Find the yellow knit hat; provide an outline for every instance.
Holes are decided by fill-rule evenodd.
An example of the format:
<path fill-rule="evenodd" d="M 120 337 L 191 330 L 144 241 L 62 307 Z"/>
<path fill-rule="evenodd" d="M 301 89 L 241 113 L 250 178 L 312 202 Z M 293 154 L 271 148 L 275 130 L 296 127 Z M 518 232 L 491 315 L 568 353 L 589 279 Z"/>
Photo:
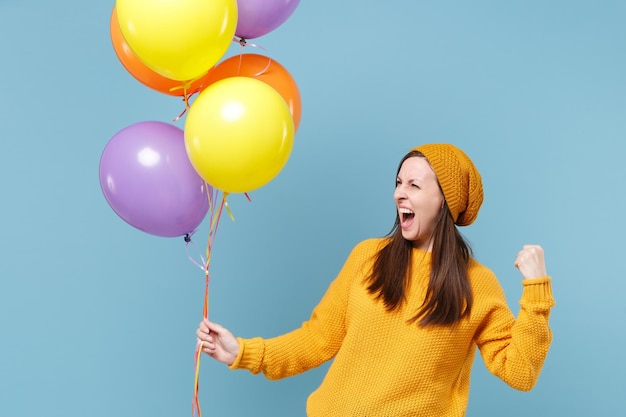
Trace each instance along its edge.
<path fill-rule="evenodd" d="M 424 155 L 434 170 L 455 223 L 459 226 L 471 225 L 478 216 L 479 209 L 483 201 L 483 189 L 480 175 L 470 158 L 460 149 L 450 144 L 427 144 L 415 147 L 412 151 L 419 151 Z"/>

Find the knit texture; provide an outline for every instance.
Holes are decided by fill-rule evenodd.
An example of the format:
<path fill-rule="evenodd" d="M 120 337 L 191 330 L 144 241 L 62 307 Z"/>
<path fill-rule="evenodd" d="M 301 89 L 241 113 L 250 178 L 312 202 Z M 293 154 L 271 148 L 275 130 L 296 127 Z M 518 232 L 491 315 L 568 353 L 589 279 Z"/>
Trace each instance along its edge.
<path fill-rule="evenodd" d="M 338 276 L 331 284 L 309 319 L 300 328 L 281 336 L 269 339 L 240 339 L 240 352 L 230 369 L 247 369 L 256 374 L 262 372 L 270 379 L 278 379 L 298 374 L 334 358 L 326 376 L 318 389 L 311 394 L 307 402 L 307 416 L 312 417 L 388 417 L 411 416 L 455 417 L 464 416 L 468 401 L 471 369 L 477 346 L 489 371 L 517 390 L 529 390 L 536 384 L 552 338 L 548 323 L 550 308 L 554 305 L 549 277 L 523 281 L 521 309 L 516 320 L 507 305 L 505 295 L 494 274 L 473 260 L 469 272 L 474 298 L 474 304 L 470 315 L 452 327 L 422 327 L 407 322 L 419 308 L 425 297 L 430 271 L 430 253 L 414 249 L 412 278 L 406 304 L 400 311 L 387 312 L 382 302 L 375 300 L 367 291 L 362 279 L 371 271 L 372 257 L 384 239 L 369 239 L 354 248 Z"/>
<path fill-rule="evenodd" d="M 422 153 L 430 163 L 436 175 L 455 223 L 460 226 L 465 226 L 474 222 L 477 217 L 484 195 L 482 183 L 480 174 L 471 160 L 463 151 L 451 144 L 426 144 L 413 149 Z"/>

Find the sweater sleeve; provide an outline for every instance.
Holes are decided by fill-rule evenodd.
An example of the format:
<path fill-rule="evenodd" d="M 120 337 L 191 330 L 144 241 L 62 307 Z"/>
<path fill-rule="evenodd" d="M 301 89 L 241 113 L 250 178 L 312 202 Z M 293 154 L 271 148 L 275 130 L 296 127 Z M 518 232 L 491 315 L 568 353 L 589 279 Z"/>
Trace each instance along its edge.
<path fill-rule="evenodd" d="M 308 321 L 304 322 L 301 327 L 281 336 L 269 339 L 256 338 L 248 339 L 239 338 L 240 348 L 237 358 L 230 366 L 231 369 L 247 369 L 254 374 L 262 372 L 268 379 L 279 379 L 298 374 L 315 367 L 334 357 L 341 345 L 346 332 L 345 322 L 348 297 L 351 283 L 356 276 L 362 261 L 361 251 L 358 245 L 351 253 L 336 279 L 332 282 L 319 303 L 314 309 Z"/>
<path fill-rule="evenodd" d="M 522 280 L 523 289 L 518 316 L 514 318 L 505 301 L 504 293 L 498 283 L 488 310 L 476 336 L 476 342 L 486 366 L 491 373 L 497 376 L 513 388 L 524 391 L 531 390 L 537 381 L 548 351 L 552 338 L 552 333 L 548 323 L 551 309 L 555 304 L 552 294 L 551 281 L 550 277 Z"/>

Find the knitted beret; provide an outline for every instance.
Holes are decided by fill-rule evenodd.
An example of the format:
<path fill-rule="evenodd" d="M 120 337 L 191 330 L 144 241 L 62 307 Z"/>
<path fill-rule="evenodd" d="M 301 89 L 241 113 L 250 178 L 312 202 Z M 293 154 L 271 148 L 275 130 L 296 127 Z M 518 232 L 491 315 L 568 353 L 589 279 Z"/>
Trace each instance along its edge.
<path fill-rule="evenodd" d="M 469 157 L 463 151 L 451 144 L 426 144 L 414 148 L 413 151 L 419 151 L 424 155 L 434 170 L 455 223 L 459 226 L 471 225 L 478 216 L 479 209 L 483 201 L 483 188 L 480 174 Z"/>

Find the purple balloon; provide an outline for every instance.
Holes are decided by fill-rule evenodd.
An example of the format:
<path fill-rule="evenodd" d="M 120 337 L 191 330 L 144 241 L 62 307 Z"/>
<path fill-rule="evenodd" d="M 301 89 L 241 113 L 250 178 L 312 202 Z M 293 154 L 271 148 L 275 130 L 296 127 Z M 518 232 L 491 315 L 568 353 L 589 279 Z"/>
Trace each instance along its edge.
<path fill-rule="evenodd" d="M 257 38 L 274 30 L 286 21 L 292 14 L 301 0 L 237 0 L 238 10 L 238 21 L 235 35 L 241 38 L 248 39 Z"/>
<path fill-rule="evenodd" d="M 192 166 L 187 155 L 184 142 L 184 133 L 182 129 L 163 122 L 140 122 L 124 128 L 111 138 L 101 156 L 99 172 L 100 184 L 106 200 L 119 217 L 135 228 L 154 235 L 164 237 L 182 236 L 193 232 L 206 216 L 209 208 L 208 197 L 209 187 Z"/>

